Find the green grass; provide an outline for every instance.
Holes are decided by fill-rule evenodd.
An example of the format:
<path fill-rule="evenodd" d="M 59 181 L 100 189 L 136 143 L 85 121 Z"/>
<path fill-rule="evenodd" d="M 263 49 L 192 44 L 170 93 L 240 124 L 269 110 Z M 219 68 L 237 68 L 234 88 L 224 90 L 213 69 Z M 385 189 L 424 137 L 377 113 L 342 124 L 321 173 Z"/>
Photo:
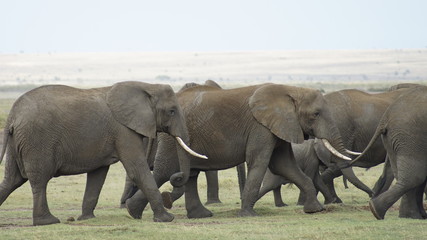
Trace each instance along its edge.
<path fill-rule="evenodd" d="M 12 193 L 0 208 L 0 219 L 1 239 L 115 239 L 119 238 L 124 239 L 146 238 L 153 239 L 186 239 L 419 239 L 427 234 L 424 220 L 398 219 L 397 205 L 388 212 L 385 220 L 381 221 L 376 220 L 368 209 L 368 196 L 351 185 L 349 189 L 344 189 L 339 178 L 335 183 L 338 193 L 345 203 L 341 205 L 328 205 L 325 212 L 314 214 L 304 214 L 301 206 L 295 206 L 299 191 L 296 186 L 290 185 L 283 187 L 282 193 L 285 202 L 291 206 L 280 208 L 274 207 L 272 193 L 268 194 L 255 205 L 255 209 L 260 216 L 245 218 L 237 217 L 240 205 L 236 173 L 235 169 L 231 169 L 220 172 L 220 192 L 221 204 L 207 205 L 214 214 L 213 218 L 199 219 L 187 219 L 183 198 L 179 199 L 169 211 L 175 215 L 175 220 L 170 223 L 158 223 L 152 222 L 152 210 L 147 207 L 141 220 L 135 220 L 130 218 L 125 209 L 118 208 L 121 194 L 124 184 L 124 171 L 122 166 L 119 162 L 111 167 L 95 213 L 97 218 L 84 221 L 66 221 L 70 218 L 77 218 L 80 213 L 81 203 L 85 185 L 85 175 L 67 176 L 52 179 L 48 187 L 48 199 L 51 212 L 61 220 L 60 224 L 32 227 L 32 195 L 28 182 Z M 358 169 L 356 174 L 371 187 L 381 172 L 381 167 L 376 167 L 368 171 Z M 199 184 L 202 201 L 206 201 L 206 182 L 202 173 Z M 161 190 L 171 190 L 170 184 L 166 184 Z M 0 167 L 0 178 L 4 172 L 4 163 Z M 324 197 L 318 197 L 322 202 Z"/>

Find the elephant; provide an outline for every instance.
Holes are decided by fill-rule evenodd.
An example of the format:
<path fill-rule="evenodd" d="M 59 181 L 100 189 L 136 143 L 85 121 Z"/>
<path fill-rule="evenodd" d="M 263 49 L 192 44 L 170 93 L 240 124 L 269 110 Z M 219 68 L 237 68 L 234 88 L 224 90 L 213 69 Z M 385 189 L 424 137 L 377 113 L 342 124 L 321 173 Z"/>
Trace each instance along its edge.
<path fill-rule="evenodd" d="M 164 209 L 160 193 L 149 170 L 146 158 L 148 139 L 156 137 L 157 132 L 164 132 L 173 136 L 182 147 L 177 148 L 177 153 L 186 155 L 188 151 L 196 155 L 185 143 L 189 144 L 189 135 L 183 114 L 175 94 L 169 85 L 151 84 L 133 81 L 120 82 L 108 87 L 85 89 L 80 89 L 62 85 L 45 85 L 32 90 L 19 97 L 13 105 L 5 126 L 4 142 L 0 160 L 7 153 L 4 178 L 0 185 L 0 206 L 13 191 L 29 180 L 33 194 L 33 225 L 47 225 L 61 222 L 49 210 L 46 195 L 47 184 L 52 177 L 87 173 L 87 182 L 80 219 L 94 218 L 93 211 L 97 203 L 100 192 L 110 165 L 121 161 L 128 175 L 147 196 L 154 214 L 153 220 L 163 222 L 173 221 L 174 216 Z M 181 171 L 171 175 L 171 183 L 180 186 L 188 181 L 190 172 L 189 163 L 181 162 Z M 183 157 L 181 161 L 188 160 Z"/>
<path fill-rule="evenodd" d="M 399 213 L 399 217 L 404 218 L 423 219 L 427 218 L 427 215 L 423 205 L 423 195 L 427 180 L 427 147 L 425 139 L 427 138 L 427 87 L 420 86 L 409 89 L 394 102 L 389 107 L 381 118 L 374 134 L 366 148 L 359 157 L 350 162 L 344 163 L 350 166 L 358 162 L 367 153 L 381 135 L 383 145 L 386 150 L 388 159 L 393 173 L 396 179 L 396 183 L 392 185 L 390 189 L 371 199 L 369 203 L 370 209 L 374 216 L 379 220 L 384 219 L 386 212 L 395 202 L 401 198 Z"/>
<path fill-rule="evenodd" d="M 209 161 L 202 161 L 187 155 L 190 159 L 191 176 L 185 186 L 185 202 L 188 218 L 199 218 L 210 217 L 214 214 L 202 205 L 197 190 L 197 178 L 200 171 L 220 170 L 230 168 L 246 162 L 248 169 L 247 179 L 242 195 L 240 216 L 257 216 L 253 208 L 267 167 L 275 174 L 285 177 L 294 183 L 307 195 L 303 210 L 307 213 L 314 213 L 324 210 L 323 205 L 317 200 L 315 187 L 309 177 L 304 174 L 298 166 L 293 155 L 291 143 L 301 143 L 310 136 L 314 136 L 328 143 L 335 154 L 348 160 L 339 132 L 333 121 L 329 108 L 321 92 L 314 89 L 267 83 L 239 88 L 229 89 L 214 89 L 208 86 L 196 86 L 185 89 L 177 93 L 178 100 L 183 110 L 190 136 L 190 144 L 195 151 L 202 152 L 208 156 Z M 182 157 L 175 154 L 176 145 L 170 144 L 171 139 L 167 136 L 159 140 L 155 163 L 169 162 L 168 158 L 172 159 Z M 126 201 L 126 206 L 130 215 L 135 218 L 140 218 L 147 203 L 142 192 L 138 191 L 134 196 Z M 155 166 L 153 174 L 157 175 Z"/>
<path fill-rule="evenodd" d="M 342 90 L 326 94 L 325 98 L 327 102 L 331 107 L 332 115 L 343 139 L 345 147 L 350 150 L 360 152 L 364 150 L 375 131 L 375 129 L 382 115 L 391 103 L 409 88 L 403 88 L 385 92 L 371 94 L 359 90 L 351 89 Z M 356 177 L 351 168 L 340 169 L 335 163 L 343 161 L 330 154 L 322 144 L 318 144 L 316 151 L 320 160 L 327 163 L 328 167 L 321 175 L 324 182 L 328 187 L 331 194 L 341 202 L 343 201 L 337 195 L 333 183 L 333 179 L 342 175 L 357 187 L 367 193 L 371 198 L 375 193 Z M 365 156 L 353 166 L 365 168 L 373 167 L 385 161 L 386 156 L 386 152 L 380 141 L 376 141 Z"/>
<path fill-rule="evenodd" d="M 318 139 L 310 139 L 305 141 L 301 144 L 292 144 L 292 147 L 296 161 L 301 169 L 313 182 L 317 190 L 319 190 L 323 195 L 325 199 L 325 204 L 334 203 L 338 200 L 332 196 L 327 187 L 323 182 L 320 176 L 319 169 L 319 165 L 323 164 L 321 159 L 319 159 L 318 155 L 314 149 L 318 149 L 314 146 L 321 143 Z M 263 180 L 261 188 L 258 195 L 258 200 L 262 197 L 267 193 L 273 189 L 275 206 L 277 207 L 288 206 L 283 201 L 281 195 L 281 186 L 286 184 L 291 183 L 289 180 L 274 174 L 269 170 L 267 169 L 266 173 Z M 305 201 L 305 195 L 301 191 L 297 204 L 302 205 Z"/>

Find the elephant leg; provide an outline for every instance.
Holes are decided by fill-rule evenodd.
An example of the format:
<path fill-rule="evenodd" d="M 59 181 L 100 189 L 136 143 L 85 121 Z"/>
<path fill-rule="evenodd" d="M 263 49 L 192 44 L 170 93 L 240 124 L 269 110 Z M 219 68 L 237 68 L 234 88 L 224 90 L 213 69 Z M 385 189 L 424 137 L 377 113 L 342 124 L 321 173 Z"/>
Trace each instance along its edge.
<path fill-rule="evenodd" d="M 136 186 L 130 178 L 126 175 L 126 177 L 124 189 L 121 197 L 120 204 L 120 208 L 125 208 L 126 206 L 126 200 L 132 197 L 138 190 L 137 186 Z"/>
<path fill-rule="evenodd" d="M 173 187 L 173 189 L 171 193 L 169 195 L 170 201 L 169 199 L 170 205 L 171 206 L 166 206 L 165 198 L 164 201 L 165 207 L 170 208 L 172 207 L 172 203 L 184 195 L 185 191 L 185 187 L 183 186 L 181 187 Z"/>
<path fill-rule="evenodd" d="M 125 204 L 128 212 L 133 218 L 137 219 L 141 219 L 144 210 L 148 204 L 149 202 L 145 195 L 141 190 L 137 189 L 136 193 L 130 198 L 126 200 L 126 204 Z M 169 180 L 166 175 L 160 174 L 159 175 L 159 171 L 154 171 L 153 176 L 158 188 L 160 188 L 163 184 Z M 162 193 L 161 195 L 164 206 L 170 209 L 172 206 L 172 202 L 170 199 L 171 197 L 169 193 Z M 165 199 L 168 199 L 167 203 L 164 203 Z"/>
<path fill-rule="evenodd" d="M 0 207 L 3 203 L 11 193 L 19 187 L 23 185 L 23 184 L 28 180 L 23 178 L 19 170 L 17 163 L 13 159 L 8 157 L 7 161 L 6 159 L 4 178 L 0 185 Z"/>
<path fill-rule="evenodd" d="M 50 224 L 59 223 L 60 221 L 59 219 L 52 215 L 49 209 L 46 196 L 46 192 L 47 184 L 49 179 L 43 181 L 40 176 L 35 177 L 31 176 L 32 174 L 27 173 L 28 175 L 30 184 L 32 189 L 33 197 L 33 225 L 46 225 Z"/>
<path fill-rule="evenodd" d="M 207 171 L 205 172 L 207 183 L 207 200 L 206 204 L 221 203 L 220 199 L 219 198 L 219 186 L 218 175 L 218 171 Z"/>
<path fill-rule="evenodd" d="M 246 163 L 241 163 L 236 167 L 238 178 L 239 187 L 240 195 L 240 199 L 242 199 L 242 196 L 244 188 L 246 181 Z"/>
<path fill-rule="evenodd" d="M 281 188 L 282 184 L 284 184 L 289 183 L 286 181 L 281 177 L 272 173 L 270 170 L 267 170 L 265 174 L 262 182 L 262 186 L 258 194 L 258 200 L 262 197 L 267 193 L 273 190 L 275 205 L 277 207 L 287 206 L 288 205 L 283 202 L 281 195 Z"/>
<path fill-rule="evenodd" d="M 83 220 L 93 218 L 95 217 L 94 210 L 98 202 L 99 197 L 101 190 L 106 178 L 110 166 L 105 166 L 107 167 L 102 167 L 91 172 L 87 173 L 87 179 L 85 192 L 82 205 L 82 215 L 78 217 L 78 220 Z"/>
<path fill-rule="evenodd" d="M 197 180 L 199 173 L 198 171 L 191 171 L 191 174 L 189 179 L 185 186 L 185 202 L 187 213 L 187 217 L 190 218 L 201 218 L 212 217 L 213 213 L 204 207 L 201 202 L 200 199 L 198 192 L 197 185 Z"/>
<path fill-rule="evenodd" d="M 395 184 L 388 190 L 377 197 L 372 199 L 369 204 L 371 211 L 377 219 L 383 219 L 388 209 L 400 198 L 409 191 L 414 191 L 415 188 L 423 184 L 426 178 L 425 174 L 427 171 L 427 167 L 422 165 L 424 164 L 420 161 L 416 161 L 417 156 L 396 156 L 396 161 L 390 160 L 397 163 L 396 170 L 397 168 L 397 180 Z M 413 192 L 403 199 L 404 203 L 404 209 L 413 209 L 413 207 L 407 207 L 406 204 L 415 204 L 417 203 L 410 199 L 417 195 Z M 417 176 L 417 172 L 424 174 L 421 176 Z"/>
<path fill-rule="evenodd" d="M 426 217 L 422 199 L 425 185 L 425 181 L 424 183 L 410 190 L 406 193 L 403 196 L 400 203 L 399 216 L 399 217 L 404 218 L 423 219 Z"/>
<path fill-rule="evenodd" d="M 316 172 L 314 178 L 313 177 L 313 182 L 317 190 L 321 192 L 325 199 L 324 204 L 337 203 L 337 199 L 331 194 L 328 188 L 321 178 L 319 172 Z"/>
<path fill-rule="evenodd" d="M 374 191 L 373 197 L 375 197 L 389 189 L 394 179 L 393 171 L 392 170 L 389 160 L 386 160 L 383 168 L 383 172 L 375 184 L 372 190 Z"/>
<path fill-rule="evenodd" d="M 297 203 L 297 205 L 302 205 L 302 207 L 305 203 L 306 199 L 306 197 L 303 191 L 300 191 Z"/>
<path fill-rule="evenodd" d="M 313 183 L 311 179 L 304 174 L 298 165 L 293 154 L 292 148 L 289 143 L 285 143 L 274 151 L 270 163 L 269 167 L 272 172 L 276 174 L 281 175 L 285 178 L 294 183 L 295 183 L 298 188 L 306 194 L 306 200 L 304 204 L 304 212 L 309 213 L 313 213 L 325 210 L 324 208 L 317 199 L 317 193 Z"/>
<path fill-rule="evenodd" d="M 334 183 L 334 179 L 342 175 L 342 173 L 338 168 L 328 167 L 321 175 L 322 181 L 324 182 L 328 189 L 330 194 L 336 199 L 335 202 L 338 203 L 342 203 L 342 201 L 338 196 L 335 190 Z"/>
<path fill-rule="evenodd" d="M 273 189 L 274 200 L 276 208 L 277 207 L 281 207 L 288 206 L 285 202 L 284 204 L 281 194 L 281 186 L 280 184 L 277 188 Z"/>
<path fill-rule="evenodd" d="M 163 205 L 163 201 L 159 189 L 153 176 L 151 173 L 146 159 L 140 159 L 136 165 L 134 162 L 128 161 L 122 159 L 122 161 L 127 173 L 132 181 L 134 181 L 138 187 L 142 191 L 149 202 L 154 214 L 153 220 L 156 222 L 169 222 L 173 220 L 174 216 L 166 211 Z M 139 216 L 134 215 L 132 207 L 128 206 L 128 201 L 132 199 L 132 198 L 127 201 L 127 208 L 130 215 L 135 218 Z M 141 213 L 142 216 L 142 210 Z"/>

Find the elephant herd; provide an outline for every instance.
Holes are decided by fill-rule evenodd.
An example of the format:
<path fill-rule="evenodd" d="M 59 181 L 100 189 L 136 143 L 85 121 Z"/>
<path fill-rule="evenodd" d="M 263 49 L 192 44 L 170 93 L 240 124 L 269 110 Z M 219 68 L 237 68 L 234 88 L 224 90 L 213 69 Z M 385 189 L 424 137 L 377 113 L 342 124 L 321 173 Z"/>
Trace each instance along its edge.
<path fill-rule="evenodd" d="M 110 165 L 120 161 L 127 172 L 126 183 L 121 202 L 133 218 L 140 218 L 148 202 L 154 212 L 153 221 L 170 222 L 175 217 L 164 209 L 184 194 L 187 218 L 202 218 L 214 215 L 200 201 L 197 186 L 198 174 L 205 171 L 208 178 L 208 201 L 218 201 L 218 170 L 237 167 L 241 193 L 241 208 L 238 216 L 255 216 L 254 205 L 266 192 L 273 190 L 276 207 L 286 205 L 281 198 L 280 189 L 283 184 L 294 183 L 301 191 L 299 201 L 306 213 L 314 213 L 326 209 L 317 199 L 318 190 L 325 196 L 325 204 L 342 202 L 335 192 L 333 180 L 340 175 L 372 197 L 368 205 L 377 219 L 383 219 L 388 209 L 402 196 L 399 217 L 423 219 L 427 217 L 422 202 L 427 179 L 427 144 L 423 141 L 427 136 L 427 87 L 415 84 L 400 84 L 383 93 L 372 94 L 356 90 L 343 90 L 326 94 L 314 89 L 269 83 L 224 90 L 216 82 L 208 80 L 203 84 L 187 84 L 175 93 L 169 85 L 153 84 L 138 82 L 121 82 L 109 87 L 81 89 L 58 85 L 47 85 L 29 91 L 16 100 L 7 119 L 0 161 L 6 156 L 4 179 L 0 185 L 0 206 L 10 194 L 28 180 L 33 191 L 33 225 L 57 224 L 59 219 L 50 213 L 46 198 L 46 188 L 50 179 L 57 176 L 87 173 L 87 181 L 80 219 L 95 218 L 94 211 Z M 381 178 L 373 191 L 356 177 L 351 167 L 371 168 L 387 160 L 388 171 L 396 180 L 395 185 L 381 184 Z M 160 193 L 159 187 L 169 180 L 174 188 L 171 193 Z"/>

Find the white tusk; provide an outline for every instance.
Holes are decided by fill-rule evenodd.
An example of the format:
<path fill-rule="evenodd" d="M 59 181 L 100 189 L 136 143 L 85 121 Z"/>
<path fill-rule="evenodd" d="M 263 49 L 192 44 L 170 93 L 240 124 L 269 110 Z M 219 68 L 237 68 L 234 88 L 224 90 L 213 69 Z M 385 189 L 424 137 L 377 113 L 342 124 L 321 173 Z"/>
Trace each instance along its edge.
<path fill-rule="evenodd" d="M 197 157 L 205 159 L 208 159 L 208 157 L 204 155 L 202 155 L 198 153 L 197 153 L 187 146 L 184 142 L 180 137 L 176 137 L 177 140 L 181 147 L 185 150 L 190 154 Z"/>
<path fill-rule="evenodd" d="M 324 139 L 321 139 L 325 146 L 330 152 L 336 156 L 345 160 L 351 161 L 352 159 L 344 155 L 339 152 L 330 144 L 328 140 Z"/>
<path fill-rule="evenodd" d="M 348 154 L 355 155 L 357 156 L 363 154 L 359 152 L 350 151 L 352 150 L 345 149 L 345 150 Z"/>

